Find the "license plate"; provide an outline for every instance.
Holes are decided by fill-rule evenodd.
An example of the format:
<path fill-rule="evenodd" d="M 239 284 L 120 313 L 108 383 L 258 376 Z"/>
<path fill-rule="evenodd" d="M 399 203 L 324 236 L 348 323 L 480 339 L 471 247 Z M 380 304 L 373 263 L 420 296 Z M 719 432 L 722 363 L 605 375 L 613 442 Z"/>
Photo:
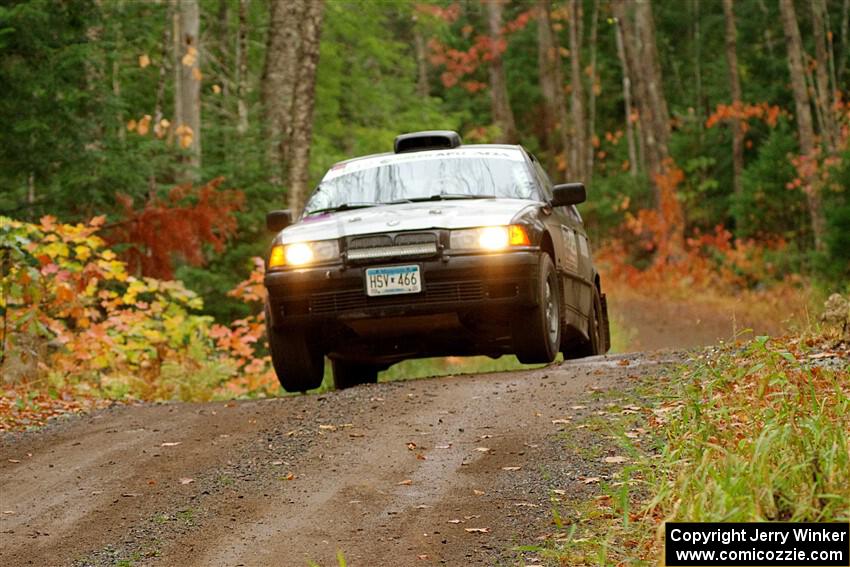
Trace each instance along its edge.
<path fill-rule="evenodd" d="M 368 296 L 376 296 L 418 293 L 422 291 L 422 283 L 420 269 L 418 265 L 370 268 L 365 271 L 366 290 Z"/>

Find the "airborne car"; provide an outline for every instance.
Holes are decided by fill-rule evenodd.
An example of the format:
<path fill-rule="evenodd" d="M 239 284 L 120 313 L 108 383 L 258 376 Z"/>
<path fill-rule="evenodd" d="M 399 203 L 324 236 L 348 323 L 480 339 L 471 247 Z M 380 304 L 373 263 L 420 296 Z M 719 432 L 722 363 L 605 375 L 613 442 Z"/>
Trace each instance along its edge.
<path fill-rule="evenodd" d="M 515 354 L 524 363 L 552 363 L 559 351 L 568 359 L 607 352 L 610 343 L 606 299 L 592 261 L 590 243 L 575 205 L 587 199 L 584 186 L 578 182 L 553 186 L 538 161 L 522 147 L 510 145 L 464 145 L 455 131 L 431 131 L 398 135 L 393 152 L 341 161 L 330 169 L 310 197 L 297 223 L 286 210 L 267 214 L 267 227 L 276 233 L 266 262 L 266 320 L 271 357 L 279 380 L 286 391 L 305 391 L 321 385 L 326 357 L 330 359 L 337 389 L 376 381 L 378 372 L 400 361 L 420 357 Z"/>

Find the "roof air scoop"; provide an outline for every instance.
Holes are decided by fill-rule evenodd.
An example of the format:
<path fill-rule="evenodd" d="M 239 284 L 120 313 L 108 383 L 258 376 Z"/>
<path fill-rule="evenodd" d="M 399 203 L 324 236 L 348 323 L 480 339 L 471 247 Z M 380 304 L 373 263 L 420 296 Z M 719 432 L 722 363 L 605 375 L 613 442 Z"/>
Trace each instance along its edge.
<path fill-rule="evenodd" d="M 396 137 L 394 143 L 394 154 L 411 152 L 441 149 L 449 149 L 461 146 L 461 138 L 457 132 L 446 130 L 436 130 L 434 131 L 425 131 L 402 134 Z"/>

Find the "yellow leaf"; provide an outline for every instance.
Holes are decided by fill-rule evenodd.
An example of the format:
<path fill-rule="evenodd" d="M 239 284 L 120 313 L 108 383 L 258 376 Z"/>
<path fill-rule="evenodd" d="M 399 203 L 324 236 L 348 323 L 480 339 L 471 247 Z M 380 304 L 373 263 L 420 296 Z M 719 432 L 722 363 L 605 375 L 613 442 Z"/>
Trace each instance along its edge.
<path fill-rule="evenodd" d="M 143 54 L 138 57 L 139 65 L 143 69 L 150 65 L 150 59 L 148 55 L 146 54 Z"/>
<path fill-rule="evenodd" d="M 126 129 L 131 132 L 135 130 L 137 125 L 137 123 L 135 119 L 131 119 L 127 124 Z"/>
<path fill-rule="evenodd" d="M 215 84 L 211 87 L 214 94 L 220 94 L 222 89 L 221 88 L 219 85 Z"/>
<path fill-rule="evenodd" d="M 74 248 L 76 258 L 84 262 L 91 256 L 91 251 L 89 247 L 81 245 L 79 245 Z"/>
<path fill-rule="evenodd" d="M 193 78 L 197 81 L 201 81 L 203 77 L 202 73 L 198 67 L 194 67 L 192 70 L 192 74 Z"/>

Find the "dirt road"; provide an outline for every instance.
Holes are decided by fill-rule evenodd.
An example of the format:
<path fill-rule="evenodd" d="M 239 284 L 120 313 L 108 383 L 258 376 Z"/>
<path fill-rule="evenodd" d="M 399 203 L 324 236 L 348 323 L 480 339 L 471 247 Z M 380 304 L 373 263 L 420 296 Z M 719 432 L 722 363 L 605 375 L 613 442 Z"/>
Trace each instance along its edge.
<path fill-rule="evenodd" d="M 101 565 L 276 566 L 337 565 L 337 551 L 353 566 L 537 564 L 539 557 L 510 550 L 552 530 L 552 498 L 569 502 L 589 495 L 596 488 L 581 479 L 608 476 L 617 468 L 602 461 L 617 451 L 617 441 L 603 433 L 577 427 L 572 423 L 623 397 L 638 376 L 659 371 L 662 354 L 652 359 L 633 355 L 592 358 L 532 371 L 453 377 L 365 386 L 326 395 L 199 405 L 178 404 L 113 408 L 94 415 L 64 420 L 38 432 L 5 435 L 0 442 L 0 565 Z"/>

